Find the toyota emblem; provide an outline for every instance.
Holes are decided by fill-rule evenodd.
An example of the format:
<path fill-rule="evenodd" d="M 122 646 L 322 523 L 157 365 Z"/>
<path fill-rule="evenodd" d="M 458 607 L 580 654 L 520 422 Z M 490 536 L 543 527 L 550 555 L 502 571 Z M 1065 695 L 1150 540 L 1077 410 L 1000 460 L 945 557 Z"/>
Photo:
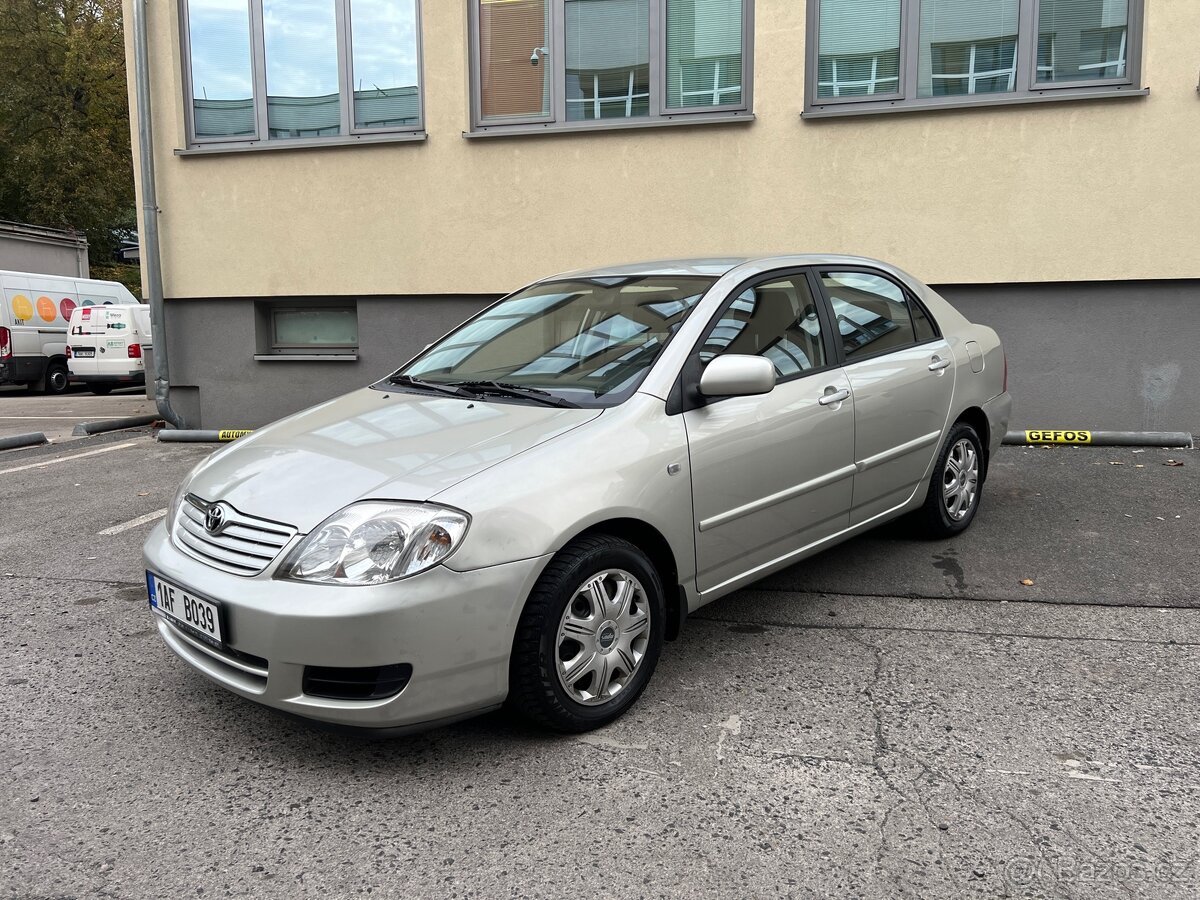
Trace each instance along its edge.
<path fill-rule="evenodd" d="M 226 513 L 222 505 L 214 504 L 207 509 L 205 516 L 205 528 L 208 533 L 215 536 L 220 532 L 225 524 Z"/>

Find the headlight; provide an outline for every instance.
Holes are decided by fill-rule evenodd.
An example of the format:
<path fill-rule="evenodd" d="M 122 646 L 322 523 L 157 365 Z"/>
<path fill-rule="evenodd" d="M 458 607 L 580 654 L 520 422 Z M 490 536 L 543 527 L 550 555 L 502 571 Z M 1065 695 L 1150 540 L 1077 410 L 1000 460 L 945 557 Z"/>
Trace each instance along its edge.
<path fill-rule="evenodd" d="M 347 585 L 370 585 L 393 581 L 416 574 L 441 562 L 460 544 L 469 524 L 469 518 L 462 512 L 432 505 L 368 501 L 352 504 L 329 518 L 300 542 L 281 566 L 277 577 L 312 582 Z"/>

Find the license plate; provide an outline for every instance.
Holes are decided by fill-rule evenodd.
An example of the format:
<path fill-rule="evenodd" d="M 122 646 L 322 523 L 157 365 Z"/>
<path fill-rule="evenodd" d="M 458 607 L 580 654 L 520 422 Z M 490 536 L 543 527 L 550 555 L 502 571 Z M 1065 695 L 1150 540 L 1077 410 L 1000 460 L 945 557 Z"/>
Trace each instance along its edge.
<path fill-rule="evenodd" d="M 75 358 L 94 358 L 95 354 L 95 349 L 80 349 L 72 351 Z"/>
<path fill-rule="evenodd" d="M 166 582 L 151 572 L 146 573 L 150 606 L 153 610 L 185 631 L 220 647 L 223 641 L 223 635 L 220 604 L 196 595 L 191 591 Z"/>

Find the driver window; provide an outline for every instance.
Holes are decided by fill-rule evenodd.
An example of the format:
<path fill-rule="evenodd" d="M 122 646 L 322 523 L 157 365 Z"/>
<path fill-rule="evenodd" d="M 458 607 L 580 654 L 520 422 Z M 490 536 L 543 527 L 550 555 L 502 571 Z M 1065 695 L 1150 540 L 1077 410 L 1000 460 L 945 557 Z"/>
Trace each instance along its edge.
<path fill-rule="evenodd" d="M 800 274 L 791 277 L 765 282 L 747 289 L 739 294 L 711 330 L 700 349 L 701 364 L 705 365 L 718 355 L 729 353 L 764 356 L 775 365 L 777 379 L 783 380 L 823 366 L 826 362 L 816 307 L 804 275 Z"/>

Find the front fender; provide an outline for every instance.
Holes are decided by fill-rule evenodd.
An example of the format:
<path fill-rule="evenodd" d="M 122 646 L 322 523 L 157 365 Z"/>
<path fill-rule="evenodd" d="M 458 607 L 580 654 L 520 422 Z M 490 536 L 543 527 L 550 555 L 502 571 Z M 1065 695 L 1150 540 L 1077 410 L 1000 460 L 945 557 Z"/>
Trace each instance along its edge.
<path fill-rule="evenodd" d="M 690 470 L 682 416 L 666 416 L 664 400 L 636 393 L 631 399 L 590 422 L 452 486 L 430 500 L 466 510 L 473 520 L 462 546 L 445 564 L 456 570 L 464 571 L 557 552 L 574 536 L 608 519 L 633 519 L 651 525 L 665 537 L 673 552 L 681 581 L 689 584 L 696 574 Z"/>

